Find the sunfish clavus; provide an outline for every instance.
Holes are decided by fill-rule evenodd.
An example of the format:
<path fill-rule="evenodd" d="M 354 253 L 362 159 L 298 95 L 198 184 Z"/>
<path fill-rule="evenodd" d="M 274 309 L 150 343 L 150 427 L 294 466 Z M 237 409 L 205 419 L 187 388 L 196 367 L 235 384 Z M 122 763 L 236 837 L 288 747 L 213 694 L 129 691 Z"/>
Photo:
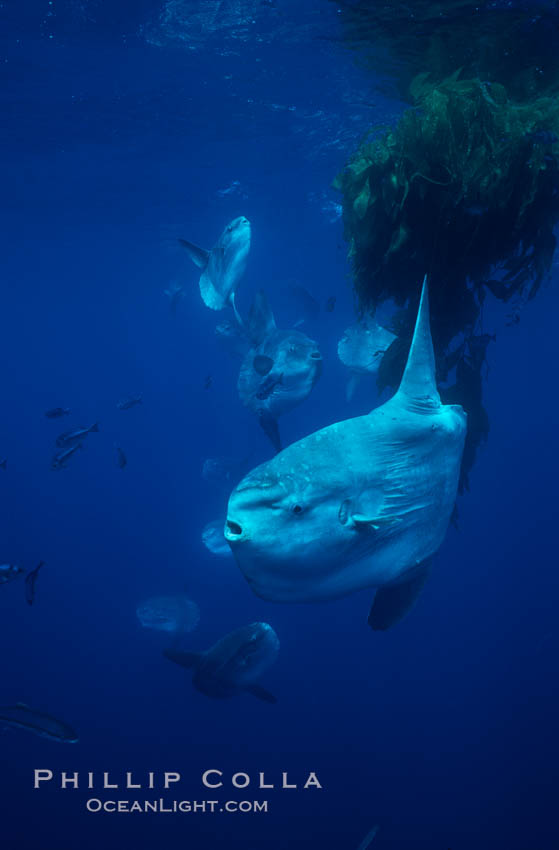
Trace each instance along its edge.
<path fill-rule="evenodd" d="M 250 222 L 242 215 L 229 223 L 210 252 L 182 239 L 178 241 L 187 249 L 192 260 L 202 271 L 199 283 L 201 295 L 205 305 L 214 310 L 220 310 L 230 303 L 238 322 L 242 325 L 235 303 L 235 293 L 237 286 L 245 271 L 248 255 L 250 249 L 251 231 Z"/>
<path fill-rule="evenodd" d="M 367 415 L 335 423 L 295 443 L 247 475 L 234 490 L 229 501 L 225 534 L 238 564 L 257 596 L 274 601 L 317 601 L 340 597 L 367 587 L 378 588 L 368 621 L 373 629 L 385 629 L 402 618 L 412 606 L 427 577 L 428 562 L 443 541 L 454 506 L 466 430 L 466 415 L 459 405 L 442 405 L 436 386 L 434 357 L 430 330 L 427 285 L 424 281 L 413 340 L 400 387 L 391 399 Z"/>

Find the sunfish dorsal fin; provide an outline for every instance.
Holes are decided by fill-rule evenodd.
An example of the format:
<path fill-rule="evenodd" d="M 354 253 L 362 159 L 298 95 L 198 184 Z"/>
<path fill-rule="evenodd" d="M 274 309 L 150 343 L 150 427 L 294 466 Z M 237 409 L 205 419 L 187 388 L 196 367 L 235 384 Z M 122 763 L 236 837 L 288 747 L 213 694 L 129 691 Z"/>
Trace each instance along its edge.
<path fill-rule="evenodd" d="M 427 275 L 424 279 L 414 333 L 404 373 L 398 390 L 397 395 L 403 403 L 408 403 L 417 408 L 434 408 L 440 406 L 440 399 L 436 384 L 434 355 L 430 327 Z"/>
<path fill-rule="evenodd" d="M 260 345 L 265 338 L 276 330 L 276 325 L 273 313 L 269 305 L 265 294 L 263 290 L 259 290 L 255 296 L 250 310 L 248 324 L 248 331 L 251 342 L 254 346 Z"/>

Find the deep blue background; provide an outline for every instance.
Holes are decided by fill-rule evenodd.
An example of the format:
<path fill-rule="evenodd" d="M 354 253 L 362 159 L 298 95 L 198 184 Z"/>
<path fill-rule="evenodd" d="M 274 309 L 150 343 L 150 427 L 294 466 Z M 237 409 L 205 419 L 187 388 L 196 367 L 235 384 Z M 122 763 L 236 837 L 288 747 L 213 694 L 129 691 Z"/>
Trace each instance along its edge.
<path fill-rule="evenodd" d="M 25 605 L 21 582 L 0 588 L 1 704 L 23 701 L 69 720 L 80 732 L 80 743 L 71 747 L 12 731 L 0 736 L 0 837 L 2 849 L 50 850 L 175 847 L 355 848 L 374 822 L 380 826 L 374 850 L 557 849 L 556 791 L 558 775 L 557 580 L 557 288 L 553 280 L 521 314 L 521 323 L 510 328 L 497 308 L 488 310 L 487 330 L 497 330 L 485 392 L 492 430 L 472 475 L 471 492 L 460 500 L 460 529 L 450 529 L 433 575 L 413 615 L 388 634 L 372 634 L 366 623 L 371 593 L 317 606 L 277 606 L 254 598 L 232 560 L 212 557 L 199 540 L 204 523 L 223 514 L 227 495 L 200 477 L 203 458 L 221 455 L 267 459 L 271 447 L 236 395 L 237 367 L 213 338 L 218 318 L 200 302 L 196 271 L 175 243 L 178 235 L 210 247 L 231 217 L 244 213 L 254 226 L 249 268 L 238 297 L 244 312 L 253 291 L 263 285 L 284 324 L 295 317 L 283 294 L 290 281 L 303 284 L 322 302 L 335 293 L 337 310 L 304 327 L 324 351 L 324 374 L 308 401 L 281 421 L 285 442 L 373 406 L 376 397 L 363 386 L 350 406 L 345 401 L 345 373 L 336 356 L 336 341 L 354 316 L 341 222 L 332 223 L 322 206 L 337 199 L 329 184 L 367 128 L 399 113 L 329 35 L 336 35 L 336 8 L 327 3 L 221 3 L 219 16 L 196 29 L 201 2 L 10 2 L 0 7 L 2 96 L 2 279 L 0 309 L 0 453 L 9 463 L 0 474 L 0 561 L 30 566 L 45 559 L 33 609 Z M 198 781 L 202 769 L 288 771 L 295 780 L 318 770 L 324 791 L 272 793 L 269 815 L 94 815 L 84 812 L 85 792 L 32 791 L 32 770 L 45 767 L 70 771 L 181 770 L 180 798 L 209 799 Z M 191 637 L 191 648 L 203 649 L 231 628 L 260 619 L 272 623 L 282 641 L 279 660 L 261 681 L 280 698 L 275 708 L 247 697 L 216 703 L 193 691 L 187 675 L 161 658 L 162 638 L 139 627 L 134 609 L 146 596 L 185 591 L 201 605 L 201 624 Z M 101 428 L 63 473 L 49 470 L 54 439 L 61 429 L 98 420 Z M 174 317 L 162 291 L 175 279 L 188 289 Z M 143 391 L 144 404 L 129 411 L 116 410 L 119 397 Z M 58 405 L 72 407 L 71 420 L 48 421 L 43 410 Z M 114 462 L 115 439 L 129 456 L 124 472 Z M 237 179 L 248 198 L 218 196 Z M 224 794 L 252 800 L 265 793 Z"/>

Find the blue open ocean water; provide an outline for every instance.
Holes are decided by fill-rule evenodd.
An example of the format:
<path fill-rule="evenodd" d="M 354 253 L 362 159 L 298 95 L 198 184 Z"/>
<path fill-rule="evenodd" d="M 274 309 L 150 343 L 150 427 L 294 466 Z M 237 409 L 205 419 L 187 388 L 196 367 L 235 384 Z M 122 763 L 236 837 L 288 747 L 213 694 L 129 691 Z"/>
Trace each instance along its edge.
<path fill-rule="evenodd" d="M 423 594 L 409 616 L 393 630 L 373 633 L 366 623 L 373 590 L 315 604 L 269 602 L 255 596 L 231 556 L 215 556 L 202 543 L 202 530 L 212 519 L 225 522 L 228 494 L 243 473 L 274 456 L 269 439 L 237 394 L 240 359 L 226 351 L 214 329 L 233 313 L 208 310 L 200 298 L 197 270 L 178 238 L 211 249 L 230 220 L 246 215 L 252 226 L 251 254 L 236 298 L 240 314 L 247 317 L 254 293 L 264 289 L 280 328 L 297 327 L 317 342 L 323 358 L 322 373 L 309 397 L 279 421 L 284 446 L 331 423 L 366 413 L 381 402 L 373 382 L 362 381 L 351 401 L 346 400 L 347 371 L 337 357 L 337 342 L 356 316 L 339 196 L 331 184 L 370 127 L 396 121 L 404 108 L 394 89 L 373 77 L 340 42 L 337 5 L 323 0 L 4 0 L 0 5 L 2 236 L 0 431 L 0 562 L 30 570 L 43 560 L 32 605 L 26 604 L 23 575 L 0 586 L 1 706 L 24 704 L 71 724 L 80 739 L 71 745 L 7 726 L 0 734 L 0 847 L 10 850 L 122 850 L 234 848 L 356 850 L 374 827 L 373 850 L 553 850 L 558 847 L 557 798 L 559 753 L 557 504 L 559 404 L 557 396 L 557 268 L 516 324 L 507 323 L 501 305 L 488 305 L 483 321 L 498 340 L 489 350 L 483 396 L 492 427 L 458 503 L 459 527 L 450 526 Z M 183 651 L 203 651 L 227 633 L 253 622 L 269 622 L 279 637 L 281 652 L 259 682 L 278 699 L 274 706 L 245 693 L 215 701 L 191 687 L 191 673 L 163 658 L 170 633 L 142 627 L 135 610 L 145 599 L 185 595 L 201 609 L 199 626 L 179 639 Z M 219 801 L 216 811 L 125 813 L 87 811 L 89 800 Z M 99 422 L 99 432 L 89 434 L 61 471 L 50 467 L 60 433 Z M 225 801 L 264 801 L 269 811 L 224 812 Z M 234 459 L 234 470 L 203 476 L 206 459 Z M 200 780 L 205 770 L 222 770 L 224 786 L 210 791 Z M 292 291 L 302 286 L 319 307 L 311 318 Z M 60 788 L 62 772 L 79 774 L 80 788 Z M 33 789 L 35 770 L 52 771 L 52 779 Z M 180 772 L 181 781 L 163 790 L 163 773 Z M 250 776 L 248 788 L 231 787 L 232 775 Z M 120 410 L 118 402 L 141 394 L 141 403 Z M 57 419 L 44 414 L 57 406 L 71 411 Z M 102 789 L 104 771 L 120 789 Z M 302 788 L 312 772 L 322 787 Z M 141 790 L 125 790 L 127 771 Z"/>

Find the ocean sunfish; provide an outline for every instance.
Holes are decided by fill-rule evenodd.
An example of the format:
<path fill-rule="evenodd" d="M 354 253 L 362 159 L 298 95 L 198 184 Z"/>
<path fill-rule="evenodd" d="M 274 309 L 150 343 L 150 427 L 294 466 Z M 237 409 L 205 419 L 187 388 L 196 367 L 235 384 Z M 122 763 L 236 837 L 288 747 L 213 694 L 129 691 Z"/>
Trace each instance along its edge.
<path fill-rule="evenodd" d="M 78 737 L 74 729 L 64 722 L 50 715 L 31 708 L 22 702 L 13 705 L 0 706 L 0 728 L 8 727 L 22 729 L 47 739 L 62 743 L 78 743 Z"/>
<path fill-rule="evenodd" d="M 384 353 L 396 338 L 394 334 L 378 324 L 372 316 L 368 315 L 346 329 L 338 344 L 338 355 L 340 360 L 350 370 L 351 374 L 347 387 L 346 396 L 348 401 L 352 399 L 361 376 L 366 375 L 375 375 L 378 371 L 381 360 Z"/>
<path fill-rule="evenodd" d="M 0 585 L 6 584 L 21 576 L 24 572 L 23 568 L 13 564 L 0 564 Z"/>
<path fill-rule="evenodd" d="M 394 397 L 367 415 L 332 424 L 297 442 L 247 475 L 230 495 L 225 534 L 240 568 L 257 596 L 274 601 L 317 601 L 340 597 L 363 588 L 378 588 L 369 619 L 372 629 L 385 629 L 402 618 L 412 606 L 426 579 L 429 560 L 443 542 L 455 502 L 466 430 L 466 415 L 460 405 L 442 405 L 436 386 L 434 357 L 430 330 L 427 286 L 424 282 L 414 334 L 401 384 Z"/>
<path fill-rule="evenodd" d="M 260 291 L 256 295 L 251 308 L 246 331 L 252 344 L 242 363 L 238 381 L 238 390 L 241 401 L 257 416 L 262 427 L 277 451 L 282 450 L 277 420 L 280 416 L 289 411 L 307 398 L 320 376 L 322 368 L 322 359 L 317 343 L 298 330 L 278 330 L 271 310 L 264 293 Z"/>
<path fill-rule="evenodd" d="M 149 599 L 138 606 L 136 610 L 137 617 L 141 624 L 145 628 L 179 634 L 191 632 L 197 627 L 200 617 L 200 612 L 197 604 L 184 595 L 162 596 Z"/>
<path fill-rule="evenodd" d="M 241 326 L 242 322 L 236 310 L 235 299 L 236 288 L 245 271 L 251 240 L 251 228 L 250 223 L 243 215 L 233 220 L 225 229 L 211 252 L 201 248 L 185 240 L 179 240 L 193 261 L 203 271 L 199 281 L 201 295 L 205 305 L 214 310 L 220 310 L 230 304 Z"/>
<path fill-rule="evenodd" d="M 202 532 L 202 541 L 206 548 L 213 554 L 223 557 L 231 557 L 231 550 L 224 536 L 224 519 L 217 519 L 206 524 Z"/>
<path fill-rule="evenodd" d="M 206 652 L 183 652 L 176 649 L 163 650 L 165 657 L 183 667 L 193 669 L 193 684 L 196 689 L 208 696 L 215 698 L 227 698 L 242 692 L 247 692 L 269 703 L 276 703 L 276 698 L 254 681 L 271 666 L 276 659 L 279 651 L 279 639 L 271 626 L 265 623 L 253 623 L 253 624 L 239 628 L 223 637 Z"/>

